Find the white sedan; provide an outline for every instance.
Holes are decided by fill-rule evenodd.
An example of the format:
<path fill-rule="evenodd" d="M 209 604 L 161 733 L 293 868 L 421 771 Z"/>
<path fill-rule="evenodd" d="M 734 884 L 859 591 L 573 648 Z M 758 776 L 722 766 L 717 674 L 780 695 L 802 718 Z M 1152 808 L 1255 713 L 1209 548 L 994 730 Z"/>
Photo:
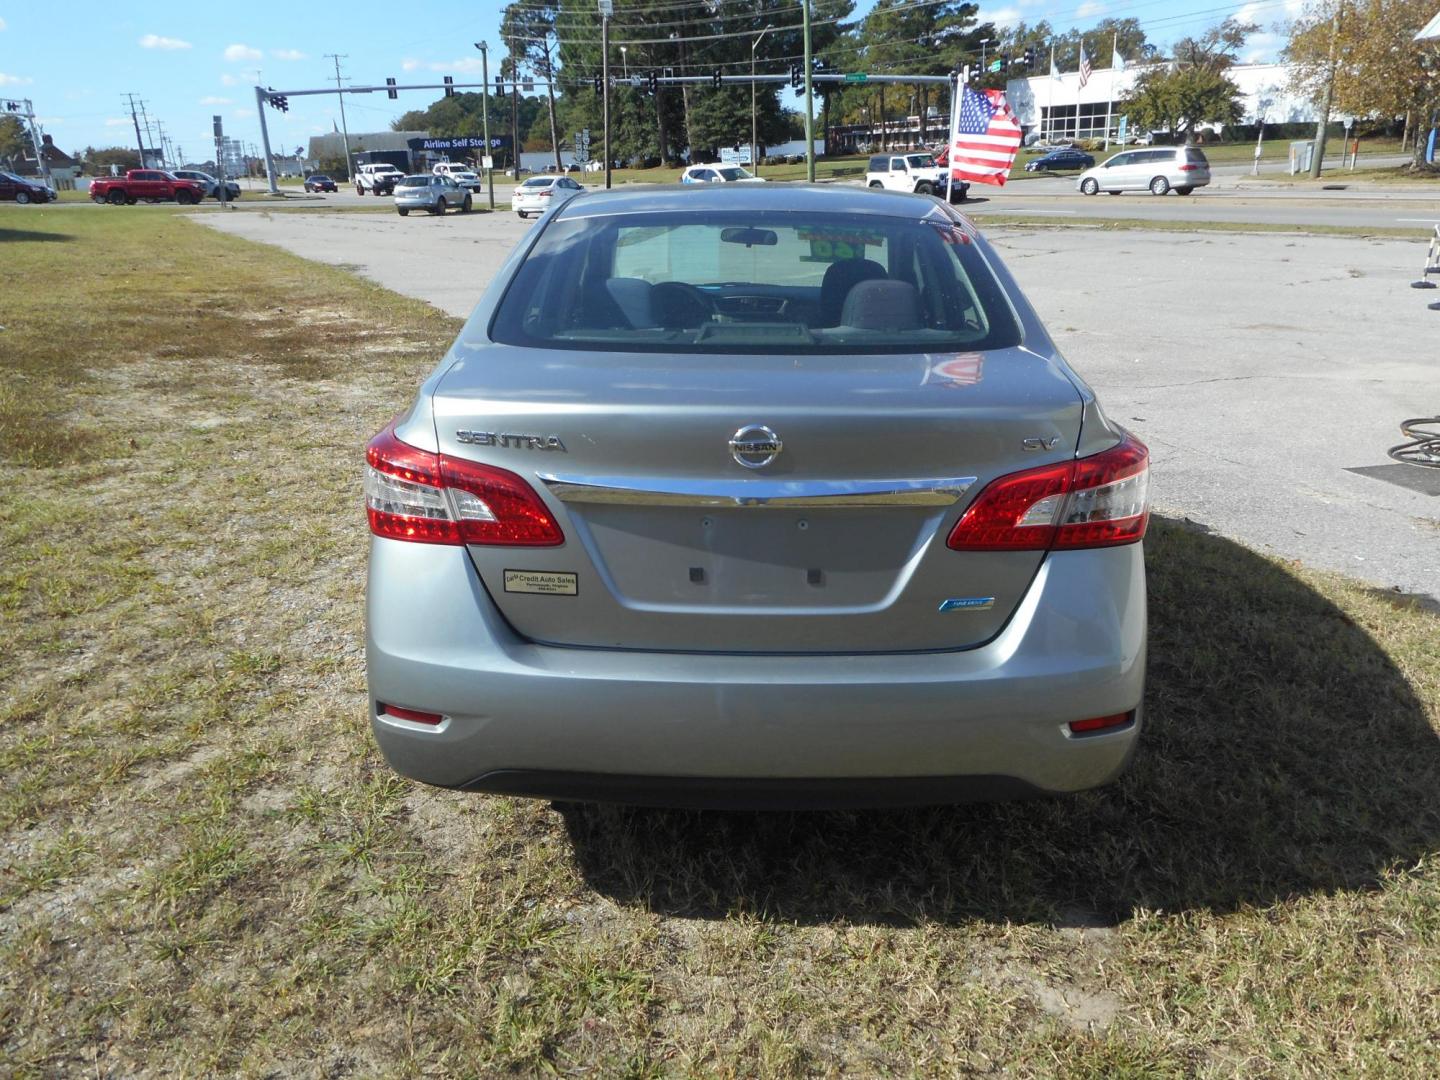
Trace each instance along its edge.
<path fill-rule="evenodd" d="M 538 216 L 550 207 L 566 201 L 585 190 L 580 184 L 566 176 L 536 176 L 525 180 L 515 188 L 512 197 L 512 209 L 522 218 L 527 218 L 533 214 Z"/>
<path fill-rule="evenodd" d="M 764 182 L 763 178 L 757 177 L 740 166 L 721 164 L 690 165 L 682 174 L 679 182 L 683 184 L 706 183 L 755 183 Z"/>

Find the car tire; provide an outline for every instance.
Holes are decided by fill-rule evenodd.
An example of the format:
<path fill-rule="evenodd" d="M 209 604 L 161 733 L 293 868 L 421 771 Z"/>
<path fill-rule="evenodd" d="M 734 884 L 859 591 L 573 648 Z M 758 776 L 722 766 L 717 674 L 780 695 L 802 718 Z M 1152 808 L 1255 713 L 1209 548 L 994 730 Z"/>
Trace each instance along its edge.
<path fill-rule="evenodd" d="M 935 191 L 934 183 L 927 181 L 920 181 L 915 186 L 915 193 L 923 195 L 933 195 Z"/>
<path fill-rule="evenodd" d="M 357 183 L 356 186 L 356 192 L 357 196 L 364 196 L 364 190 L 362 186 Z"/>
<path fill-rule="evenodd" d="M 125 205 L 136 205 L 138 201 L 138 198 L 126 196 L 125 199 Z M 153 200 L 149 200 L 152 204 L 153 204 Z"/>
<path fill-rule="evenodd" d="M 1193 193 L 1194 188 L 1190 186 L 1181 186 L 1174 189 L 1178 195 L 1187 196 Z"/>
<path fill-rule="evenodd" d="M 871 180 L 869 185 L 873 188 L 884 188 L 885 185 L 878 180 Z"/>
<path fill-rule="evenodd" d="M 1088 178 L 1081 182 L 1080 191 L 1087 196 L 1092 196 L 1098 193 L 1099 187 L 1098 182 L 1093 178 Z"/>
<path fill-rule="evenodd" d="M 528 219 L 528 215 L 522 211 L 517 211 L 517 215 L 520 219 L 524 220 Z"/>
<path fill-rule="evenodd" d="M 464 198 L 461 209 L 463 213 L 467 214 L 471 212 L 473 207 L 472 197 L 468 194 Z"/>
<path fill-rule="evenodd" d="M 1168 193 L 1170 186 L 1165 177 L 1161 176 L 1154 177 L 1149 185 L 1149 189 L 1152 194 L 1158 196 L 1162 196 Z"/>
<path fill-rule="evenodd" d="M 109 192 L 106 197 L 106 201 L 111 205 L 116 206 L 124 205 L 126 202 L 126 197 L 123 191 L 117 189 Z"/>
<path fill-rule="evenodd" d="M 180 205 L 193 205 L 196 201 L 194 194 L 186 190 L 178 190 L 175 195 L 175 201 Z"/>
<path fill-rule="evenodd" d="M 437 200 L 431 212 L 437 215 L 443 216 L 447 207 L 446 201 L 443 197 L 437 198 Z"/>
<path fill-rule="evenodd" d="M 30 203 L 31 198 L 28 192 L 22 191 L 16 192 L 15 199 L 16 203 L 22 205 Z"/>
<path fill-rule="evenodd" d="M 408 208 L 401 207 L 397 207 L 397 212 L 401 217 L 407 216 L 409 212 Z"/>
<path fill-rule="evenodd" d="M 1106 194 L 1113 196 L 1117 196 L 1121 194 L 1121 191 L 1117 190 L 1108 190 Z"/>

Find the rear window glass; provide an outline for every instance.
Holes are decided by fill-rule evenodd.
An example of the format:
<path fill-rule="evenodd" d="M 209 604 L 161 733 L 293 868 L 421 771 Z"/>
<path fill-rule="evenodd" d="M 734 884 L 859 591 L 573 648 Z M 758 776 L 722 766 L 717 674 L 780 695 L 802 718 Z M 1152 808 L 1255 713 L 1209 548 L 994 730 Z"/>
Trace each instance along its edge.
<path fill-rule="evenodd" d="M 533 178 L 526 181 L 520 186 L 528 188 L 543 188 L 551 186 L 554 181 L 551 178 Z"/>
<path fill-rule="evenodd" d="M 1208 165 L 1208 160 L 1201 149 L 1194 147 L 1187 147 L 1185 150 L 1185 159 L 1188 163 Z"/>
<path fill-rule="evenodd" d="M 499 342 L 552 349 L 792 354 L 935 352 L 1005 348 L 1020 343 L 1020 331 L 1007 296 L 969 235 L 945 217 L 919 219 L 774 211 L 718 212 L 584 217 L 552 221 L 527 257 L 500 302 L 489 332 Z"/>
<path fill-rule="evenodd" d="M 428 175 L 411 175 L 405 177 L 397 182 L 398 186 L 407 187 L 423 187 L 429 185 L 432 178 Z"/>
<path fill-rule="evenodd" d="M 932 155 L 926 154 L 921 155 L 909 155 L 906 160 L 911 168 L 932 168 L 937 166 Z"/>

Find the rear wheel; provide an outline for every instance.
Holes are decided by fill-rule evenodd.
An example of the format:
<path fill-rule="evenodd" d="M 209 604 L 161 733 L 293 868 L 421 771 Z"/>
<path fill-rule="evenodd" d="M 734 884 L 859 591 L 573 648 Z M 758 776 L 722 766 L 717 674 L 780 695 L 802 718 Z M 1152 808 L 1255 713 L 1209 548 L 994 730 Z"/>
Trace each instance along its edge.
<path fill-rule="evenodd" d="M 443 197 L 437 198 L 437 201 L 432 212 L 438 215 L 442 215 L 446 212 L 447 206 L 446 201 Z"/>
<path fill-rule="evenodd" d="M 26 191 L 18 191 L 15 197 L 16 204 L 27 204 L 31 202 L 31 197 Z"/>
<path fill-rule="evenodd" d="M 175 196 L 176 202 L 180 205 L 192 205 L 197 201 L 194 193 L 187 190 L 178 190 Z"/>
<path fill-rule="evenodd" d="M 364 196 L 364 190 L 362 186 L 357 183 L 356 186 L 356 192 L 357 196 Z"/>
<path fill-rule="evenodd" d="M 1082 183 L 1080 188 L 1083 194 L 1090 196 L 1097 194 L 1099 189 L 1098 182 L 1093 178 L 1087 178 Z"/>
<path fill-rule="evenodd" d="M 471 196 L 467 194 L 464 199 L 462 206 L 462 213 L 471 213 L 473 204 Z"/>
<path fill-rule="evenodd" d="M 1195 188 L 1188 186 L 1184 186 L 1180 187 L 1176 187 L 1175 190 L 1178 195 L 1185 196 L 1191 195 Z"/>
<path fill-rule="evenodd" d="M 1154 177 L 1149 185 L 1149 189 L 1152 194 L 1158 196 L 1163 196 L 1169 191 L 1170 186 L 1165 177 L 1161 176 Z"/>
<path fill-rule="evenodd" d="M 525 212 L 521 211 L 517 211 L 517 214 L 520 219 L 524 220 L 528 218 L 528 216 Z"/>
<path fill-rule="evenodd" d="M 111 190 L 106 197 L 106 201 L 111 205 L 117 206 L 125 204 L 127 198 L 122 190 Z"/>
<path fill-rule="evenodd" d="M 882 189 L 883 187 L 882 183 L 878 181 L 871 181 L 868 186 L 872 189 Z"/>
<path fill-rule="evenodd" d="M 397 207 L 397 213 L 403 217 L 408 215 L 410 209 L 403 207 Z"/>

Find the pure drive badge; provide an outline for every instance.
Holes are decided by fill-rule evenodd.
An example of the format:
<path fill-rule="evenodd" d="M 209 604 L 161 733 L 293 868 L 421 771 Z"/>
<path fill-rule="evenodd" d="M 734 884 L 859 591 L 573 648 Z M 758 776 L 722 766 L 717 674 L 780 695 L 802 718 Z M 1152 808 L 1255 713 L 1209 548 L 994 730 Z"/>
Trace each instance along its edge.
<path fill-rule="evenodd" d="M 940 603 L 938 611 L 942 613 L 956 611 L 979 611 L 992 609 L 995 601 L 995 597 L 969 597 L 967 598 L 952 598 L 944 600 Z"/>

